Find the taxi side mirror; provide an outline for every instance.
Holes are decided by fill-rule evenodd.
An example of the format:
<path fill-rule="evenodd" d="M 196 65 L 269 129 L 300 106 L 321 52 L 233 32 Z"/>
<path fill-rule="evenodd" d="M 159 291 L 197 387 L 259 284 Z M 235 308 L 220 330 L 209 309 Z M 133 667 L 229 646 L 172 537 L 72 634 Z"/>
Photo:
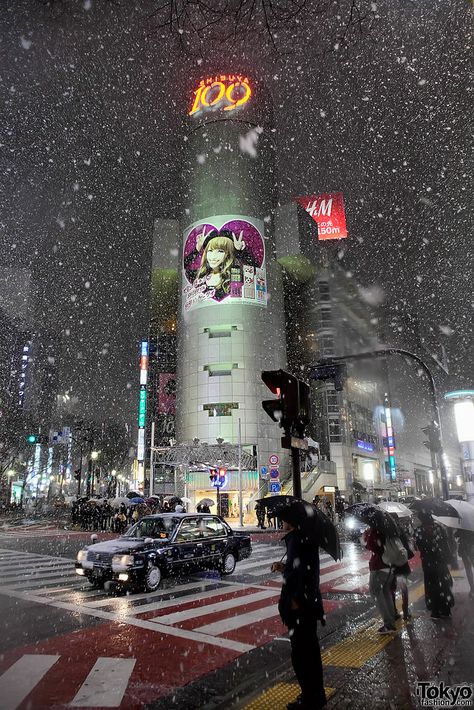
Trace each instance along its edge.
<path fill-rule="evenodd" d="M 92 534 L 90 538 L 91 539 L 91 543 L 93 544 L 97 543 L 98 539 L 98 536 L 96 534 Z"/>

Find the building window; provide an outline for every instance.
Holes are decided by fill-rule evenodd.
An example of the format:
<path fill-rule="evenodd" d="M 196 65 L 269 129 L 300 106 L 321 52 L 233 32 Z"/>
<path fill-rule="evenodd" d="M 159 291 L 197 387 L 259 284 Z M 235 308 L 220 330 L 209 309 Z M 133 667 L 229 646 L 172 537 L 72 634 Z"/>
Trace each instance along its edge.
<path fill-rule="evenodd" d="M 216 376 L 228 376 L 232 374 L 232 369 L 238 369 L 238 363 L 215 363 L 213 364 L 204 365 L 203 370 L 208 372 L 209 377 Z"/>
<path fill-rule="evenodd" d="M 232 403 L 211 403 L 203 405 L 203 410 L 208 412 L 209 417 L 214 417 L 231 416 L 233 409 L 239 409 L 239 404 L 234 402 Z"/>
<path fill-rule="evenodd" d="M 224 338 L 231 337 L 233 331 L 239 330 L 236 325 L 227 325 L 225 326 L 220 326 L 210 327 L 204 328 L 203 332 L 208 334 L 208 338 Z"/>

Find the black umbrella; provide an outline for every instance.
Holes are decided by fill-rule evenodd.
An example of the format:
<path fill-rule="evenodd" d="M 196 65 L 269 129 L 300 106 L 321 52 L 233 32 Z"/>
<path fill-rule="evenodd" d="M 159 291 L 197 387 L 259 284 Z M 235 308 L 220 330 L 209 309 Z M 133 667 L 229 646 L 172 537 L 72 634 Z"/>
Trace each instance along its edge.
<path fill-rule="evenodd" d="M 338 533 L 334 524 L 324 513 L 308 502 L 298 499 L 293 496 L 273 496 L 256 501 L 279 517 L 281 517 L 289 522 L 302 532 L 303 536 L 311 543 L 322 548 L 336 560 L 342 559 L 342 551 Z"/>
<path fill-rule="evenodd" d="M 391 515 L 374 504 L 370 503 L 358 503 L 348 507 L 345 511 L 345 516 L 352 516 L 360 520 L 366 524 L 374 528 L 386 537 L 397 537 L 399 533 L 396 523 Z"/>
<path fill-rule="evenodd" d="M 413 501 L 409 506 L 413 512 L 444 517 L 451 517 L 458 518 L 460 517 L 458 511 L 449 503 L 438 498 L 431 497 Z"/>

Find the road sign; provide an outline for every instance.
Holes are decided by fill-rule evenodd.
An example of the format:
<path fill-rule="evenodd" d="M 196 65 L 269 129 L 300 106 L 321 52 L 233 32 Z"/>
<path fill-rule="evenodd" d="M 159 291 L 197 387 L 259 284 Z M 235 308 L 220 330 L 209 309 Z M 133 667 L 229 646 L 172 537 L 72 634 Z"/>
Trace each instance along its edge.
<path fill-rule="evenodd" d="M 269 492 L 274 494 L 282 492 L 281 491 L 281 484 L 278 482 L 271 482 L 269 485 Z"/>
<path fill-rule="evenodd" d="M 280 473 L 278 468 L 272 468 L 270 471 L 270 479 L 276 480 L 279 479 L 279 475 Z"/>
<path fill-rule="evenodd" d="M 268 472 L 268 468 L 266 466 L 262 466 L 261 469 L 261 475 L 266 475 Z"/>
<path fill-rule="evenodd" d="M 273 466 L 274 466 L 278 465 L 279 461 L 279 457 L 275 454 L 274 454 L 269 457 L 269 463 Z"/>

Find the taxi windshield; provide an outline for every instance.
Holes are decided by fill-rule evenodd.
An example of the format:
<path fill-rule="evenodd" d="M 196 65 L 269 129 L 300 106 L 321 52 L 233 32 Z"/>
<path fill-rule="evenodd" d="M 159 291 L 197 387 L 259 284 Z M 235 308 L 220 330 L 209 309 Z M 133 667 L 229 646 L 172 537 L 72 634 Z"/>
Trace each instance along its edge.
<path fill-rule="evenodd" d="M 157 517 L 155 518 L 145 518 L 136 523 L 134 526 L 129 529 L 124 537 L 141 538 L 166 538 L 170 537 L 181 520 L 179 518 L 171 517 Z"/>

